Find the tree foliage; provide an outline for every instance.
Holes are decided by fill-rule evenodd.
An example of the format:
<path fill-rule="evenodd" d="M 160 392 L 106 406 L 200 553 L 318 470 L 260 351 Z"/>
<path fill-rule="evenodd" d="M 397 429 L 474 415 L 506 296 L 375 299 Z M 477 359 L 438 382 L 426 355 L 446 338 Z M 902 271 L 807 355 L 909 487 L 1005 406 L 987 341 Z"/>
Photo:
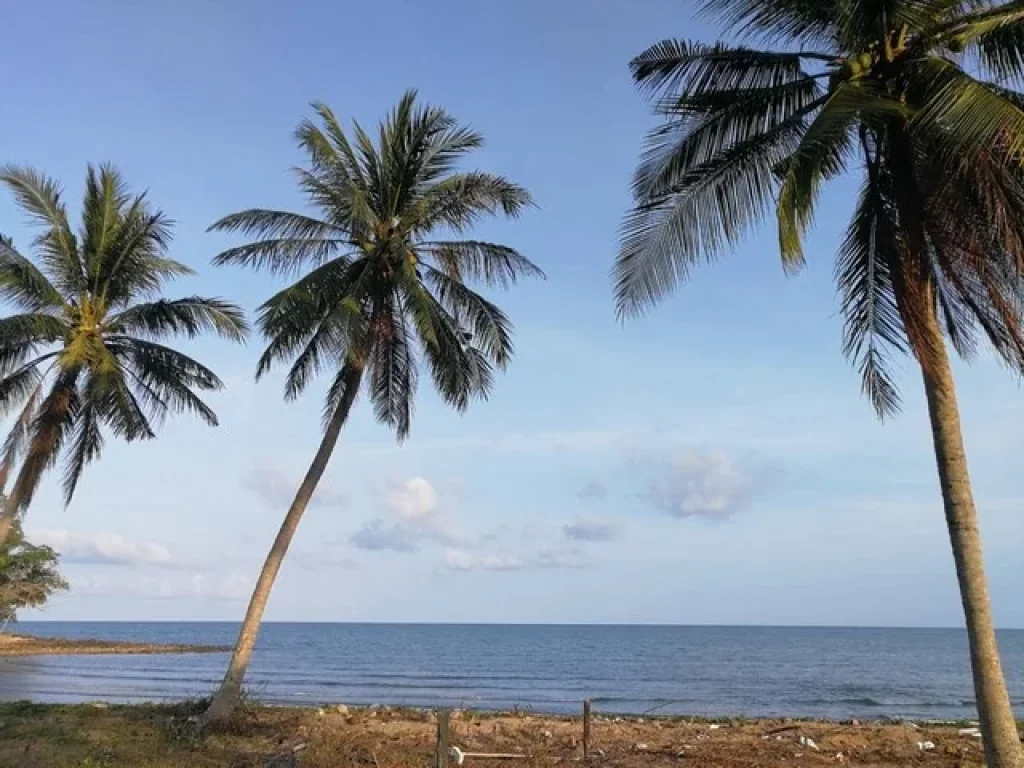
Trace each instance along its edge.
<path fill-rule="evenodd" d="M 100 455 L 107 431 L 128 441 L 151 438 L 168 412 L 191 411 L 213 426 L 218 419 L 196 392 L 218 390 L 223 384 L 211 370 L 189 356 L 161 343 L 170 337 L 193 337 L 209 331 L 239 342 L 248 330 L 241 309 L 224 299 L 195 296 L 167 300 L 159 295 L 166 281 L 193 271 L 168 255 L 172 222 L 147 202 L 145 195 L 131 195 L 119 173 L 111 167 L 88 168 L 80 224 L 73 228 L 58 183 L 31 169 L 10 166 L 0 169 L 0 179 L 39 232 L 26 256 L 8 239 L 0 240 L 0 298 L 16 311 L 0 320 L 0 416 L 13 418 L 13 427 L 3 447 L 1 487 L 7 483 L 7 468 L 21 466 L 10 493 L 19 510 L 28 505 L 43 473 L 64 456 L 64 493 L 69 502 L 85 466 Z"/>
<path fill-rule="evenodd" d="M 20 609 L 41 607 L 56 592 L 68 589 L 68 584 L 57 571 L 59 556 L 51 547 L 34 545 L 25 539 L 20 523 L 16 523 L 6 541 L 0 542 L 0 626 L 17 618 Z"/>
<path fill-rule="evenodd" d="M 216 231 L 239 232 L 256 239 L 218 254 L 214 263 L 243 265 L 299 278 L 260 307 L 258 324 L 269 343 L 258 364 L 258 377 L 280 363 L 289 363 L 284 392 L 289 400 L 301 393 L 318 372 L 329 371 L 333 378 L 325 403 L 325 419 L 335 412 L 354 370 L 361 374 L 378 419 L 393 428 L 400 439 L 408 435 L 420 367 L 424 362 L 443 400 L 461 410 L 490 391 L 494 368 L 505 368 L 512 354 L 511 323 L 499 307 L 468 286 L 471 281 L 504 288 L 523 276 L 543 276 L 541 270 L 512 247 L 464 237 L 483 217 L 498 214 L 516 217 L 532 202 L 527 190 L 497 175 L 456 169 L 463 157 L 484 144 L 481 136 L 437 107 L 417 105 L 415 91 L 408 92 L 380 126 L 376 141 L 357 122 L 348 133 L 326 104 L 313 105 L 318 121 L 304 121 L 295 132 L 298 143 L 308 155 L 308 166 L 295 170 L 300 188 L 314 210 L 311 214 L 253 208 L 225 217 L 211 227 Z"/>
<path fill-rule="evenodd" d="M 733 246 L 772 210 L 776 216 L 783 265 L 792 271 L 804 264 L 803 235 L 814 220 L 816 202 L 823 185 L 845 171 L 861 173 L 863 186 L 835 266 L 845 322 L 844 350 L 859 368 L 864 390 L 881 416 L 896 412 L 901 401 L 889 367 L 892 355 L 910 351 L 927 367 L 934 351 L 920 322 L 936 312 L 952 346 L 967 357 L 983 337 L 1013 369 L 1024 372 L 1024 336 L 1021 332 L 1022 269 L 1024 265 L 1024 96 L 1012 89 L 1024 75 L 1024 3 L 983 0 L 708 0 L 704 8 L 742 35 L 741 43 L 708 44 L 670 40 L 654 45 L 631 62 L 635 79 L 653 96 L 662 124 L 652 131 L 634 183 L 635 206 L 626 218 L 614 276 L 619 313 L 633 315 L 662 298 L 698 264 Z M 748 44 L 768 43 L 769 51 Z"/>

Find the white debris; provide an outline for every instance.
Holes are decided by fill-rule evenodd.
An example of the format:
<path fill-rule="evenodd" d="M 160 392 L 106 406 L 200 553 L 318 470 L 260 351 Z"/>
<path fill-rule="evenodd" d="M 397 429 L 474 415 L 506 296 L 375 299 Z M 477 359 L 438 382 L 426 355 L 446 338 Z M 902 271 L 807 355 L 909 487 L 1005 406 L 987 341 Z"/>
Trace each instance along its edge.
<path fill-rule="evenodd" d="M 543 737 L 546 739 L 550 739 L 553 738 L 553 733 L 549 730 L 545 730 L 543 733 Z"/>
<path fill-rule="evenodd" d="M 638 743 L 633 746 L 636 751 L 647 751 L 649 748 L 648 744 L 644 743 Z"/>
<path fill-rule="evenodd" d="M 958 734 L 962 736 L 968 736 L 981 739 L 982 735 L 978 727 L 972 727 L 970 728 L 963 728 L 958 730 Z"/>
<path fill-rule="evenodd" d="M 713 723 L 708 726 L 709 730 L 716 730 L 720 728 L 722 726 L 719 724 Z"/>
<path fill-rule="evenodd" d="M 348 706 L 343 704 L 339 704 L 334 707 L 334 711 L 339 714 L 344 715 L 348 715 L 350 711 Z"/>
<path fill-rule="evenodd" d="M 933 742 L 929 741 L 921 741 L 917 743 L 917 748 L 921 751 L 928 751 L 933 750 L 937 747 Z"/>
<path fill-rule="evenodd" d="M 799 741 L 800 745 L 817 751 L 819 748 L 816 744 L 811 738 L 803 736 L 799 736 Z"/>

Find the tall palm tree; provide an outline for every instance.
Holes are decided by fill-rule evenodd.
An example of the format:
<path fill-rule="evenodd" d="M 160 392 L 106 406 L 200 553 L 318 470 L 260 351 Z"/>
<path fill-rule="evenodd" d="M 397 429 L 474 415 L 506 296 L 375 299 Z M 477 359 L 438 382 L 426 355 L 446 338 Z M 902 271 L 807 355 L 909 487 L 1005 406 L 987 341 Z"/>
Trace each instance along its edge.
<path fill-rule="evenodd" d="M 969 358 L 980 334 L 1017 371 L 1024 370 L 1024 335 L 1021 328 L 1022 272 L 1024 265 L 1024 97 L 1010 87 L 1024 76 L 1024 1 L 949 0 L 706 0 L 704 11 L 715 14 L 748 45 L 665 40 L 632 61 L 634 78 L 653 95 L 664 122 L 652 132 L 634 182 L 635 209 L 627 216 L 614 276 L 620 314 L 636 314 L 664 297 L 697 264 L 735 243 L 773 207 L 776 213 L 783 267 L 794 271 L 804 263 L 801 241 L 824 183 L 851 169 L 860 173 L 863 185 L 835 265 L 845 321 L 844 350 L 860 369 L 865 393 L 883 418 L 900 408 L 899 393 L 887 367 L 892 355 L 910 352 L 922 370 L 943 500 L 967 626 L 977 702 L 989 765 L 1006 768 L 1020 764 L 1020 745 L 1001 668 L 990 609 L 977 517 L 968 472 L 947 345 Z"/>
<path fill-rule="evenodd" d="M 32 258 L 22 255 L 8 238 L 0 239 L 0 298 L 16 309 L 16 313 L 0 319 L 0 417 L 18 411 L 0 461 L 0 493 L 5 491 L 10 471 L 20 465 L 0 518 L 0 543 L 7 537 L 19 513 L 29 505 L 43 474 L 64 454 L 64 496 L 70 503 L 85 465 L 98 457 L 104 444 L 103 428 L 128 441 L 155 437 L 155 428 L 171 411 L 192 411 L 212 426 L 218 424 L 215 414 L 195 393 L 223 387 L 216 375 L 195 359 L 157 342 L 172 336 L 193 337 L 208 330 L 235 341 L 243 341 L 247 328 L 241 309 L 223 299 L 194 296 L 173 300 L 156 298 L 166 280 L 193 272 L 167 255 L 172 224 L 164 214 L 151 208 L 143 195 L 131 196 L 120 174 L 112 166 L 88 167 L 80 228 L 73 231 L 59 185 L 34 170 L 9 166 L 0 169 L 0 181 L 11 190 L 19 206 L 40 229 Z"/>
<path fill-rule="evenodd" d="M 279 362 L 290 361 L 285 388 L 286 399 L 295 399 L 319 371 L 333 375 L 324 407 L 325 430 L 321 443 L 286 515 L 257 581 L 226 675 L 204 719 L 204 724 L 225 718 L 234 710 L 273 583 L 301 518 L 328 463 L 360 388 L 364 386 L 378 419 L 404 439 L 409 431 L 420 362 L 425 362 L 442 399 L 460 411 L 490 392 L 494 368 L 504 369 L 512 355 L 511 324 L 501 309 L 467 286 L 468 280 L 505 288 L 522 276 L 543 276 L 540 269 L 512 248 L 489 242 L 459 239 L 485 215 L 517 216 L 532 201 L 525 188 L 488 173 L 456 171 L 459 160 L 484 143 L 482 137 L 437 107 L 416 105 L 416 93 L 409 90 L 380 126 L 377 143 L 356 123 L 350 138 L 327 105 L 313 105 L 322 126 L 304 120 L 295 133 L 298 143 L 309 155 L 309 168 L 296 170 L 301 190 L 318 213 L 314 216 L 258 208 L 227 216 L 213 225 L 213 230 L 244 233 L 260 239 L 217 255 L 216 264 L 239 264 L 288 275 L 310 270 L 263 305 L 257 323 L 270 343 L 258 364 L 257 378 Z"/>

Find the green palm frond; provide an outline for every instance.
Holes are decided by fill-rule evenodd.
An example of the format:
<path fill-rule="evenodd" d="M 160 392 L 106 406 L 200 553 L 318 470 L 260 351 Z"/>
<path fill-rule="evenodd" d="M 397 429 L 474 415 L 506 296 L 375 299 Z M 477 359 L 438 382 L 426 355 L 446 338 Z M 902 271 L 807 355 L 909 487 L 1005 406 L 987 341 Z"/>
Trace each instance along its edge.
<path fill-rule="evenodd" d="M 248 326 L 243 313 L 236 305 L 221 298 L 193 296 L 174 300 L 163 300 L 135 305 L 109 319 L 108 326 L 114 334 L 138 334 L 147 338 L 157 339 L 172 336 L 182 336 L 193 338 L 204 333 L 211 332 L 236 342 L 244 341 L 248 332 Z"/>
<path fill-rule="evenodd" d="M 36 312 L 61 308 L 64 302 L 62 294 L 34 264 L 19 253 L 10 242 L 0 239 L 0 298 L 28 312 Z"/>
<path fill-rule="evenodd" d="M 619 314 L 636 314 L 666 296 L 699 261 L 711 260 L 736 243 L 774 207 L 784 265 L 789 269 L 803 262 L 802 240 L 824 183 L 856 165 L 867 169 L 867 178 L 835 266 L 845 321 L 844 350 L 860 371 L 865 393 L 883 417 L 899 409 L 899 396 L 889 369 L 894 356 L 910 352 L 927 366 L 933 352 L 925 318 L 937 316 L 952 347 L 968 357 L 983 337 L 1013 369 L 1024 371 L 1024 96 L 1008 85 L 1024 76 L 1024 0 L 719 0 L 702 8 L 750 38 L 775 43 L 781 50 L 757 50 L 740 45 L 667 40 L 653 46 L 630 63 L 637 86 L 651 95 L 662 124 L 651 132 L 634 181 L 634 205 L 625 218 L 613 277 Z"/>
<path fill-rule="evenodd" d="M 176 351 L 149 341 L 212 332 L 234 342 L 243 340 L 248 328 L 240 308 L 221 299 L 192 296 L 174 300 L 159 297 L 166 281 L 193 271 L 169 256 L 172 222 L 161 212 L 152 208 L 144 195 L 132 195 L 120 173 L 110 165 L 88 167 L 78 233 L 72 231 L 58 185 L 35 170 L 10 167 L 0 170 L 0 180 L 14 193 L 15 200 L 41 230 L 30 255 L 21 254 L 8 239 L 0 239 L 0 296 L 20 311 L 0 320 L 0 414 L 20 412 L 4 447 L 4 474 L 21 461 L 10 499 L 18 510 L 27 507 L 44 473 L 63 457 L 65 498 L 70 503 L 85 466 L 102 452 L 105 431 L 127 441 L 155 437 L 154 427 L 171 412 L 192 411 L 213 425 L 217 419 L 194 391 L 218 389 L 222 383 L 205 367 Z"/>
<path fill-rule="evenodd" d="M 890 360 L 892 353 L 906 353 L 905 334 L 896 303 L 893 272 L 901 267 L 901 247 L 899 225 L 893 218 L 893 207 L 887 196 L 883 180 L 869 176 L 865 180 L 855 212 L 840 250 L 836 265 L 836 281 L 841 294 L 844 323 L 843 352 L 855 364 L 861 375 L 863 391 L 881 418 L 894 414 L 900 408 L 900 398 L 890 371 Z"/>
<path fill-rule="evenodd" d="M 868 81 L 854 80 L 841 84 L 833 90 L 814 120 L 808 125 L 796 150 L 780 167 L 784 174 L 777 204 L 780 250 L 784 266 L 789 270 L 803 265 L 802 237 L 813 218 L 814 205 L 823 182 L 830 180 L 844 171 L 853 149 L 855 132 L 858 126 L 883 126 L 888 121 L 901 119 L 907 115 L 906 108 L 898 101 L 889 97 Z"/>
<path fill-rule="evenodd" d="M 453 279 L 480 282 L 485 284 L 507 288 L 523 277 L 545 278 L 544 272 L 531 261 L 512 248 L 498 244 L 480 241 L 435 241 L 421 244 L 423 249 L 431 254 L 444 272 Z"/>
<path fill-rule="evenodd" d="M 541 269 L 511 246 L 460 237 L 486 216 L 517 216 L 534 203 L 526 189 L 496 174 L 458 170 L 465 156 L 483 145 L 483 138 L 442 109 L 418 103 L 416 91 L 408 91 L 372 134 L 354 121 L 348 131 L 328 106 L 314 102 L 315 119 L 302 121 L 294 135 L 310 161 L 296 171 L 299 187 L 313 211 L 299 214 L 255 209 L 223 218 L 213 228 L 252 235 L 256 240 L 228 249 L 213 259 L 216 264 L 233 263 L 288 274 L 310 270 L 262 304 L 257 323 L 268 343 L 257 366 L 257 378 L 279 364 L 286 364 L 285 398 L 296 398 L 320 372 L 335 371 L 325 402 L 325 424 L 363 381 L 377 418 L 404 440 L 410 429 L 419 365 L 426 362 L 441 397 L 458 409 L 487 394 L 493 380 L 493 367 L 506 367 L 512 352 L 510 321 L 495 305 L 469 288 L 469 281 L 506 288 L 523 277 L 544 277 Z"/>

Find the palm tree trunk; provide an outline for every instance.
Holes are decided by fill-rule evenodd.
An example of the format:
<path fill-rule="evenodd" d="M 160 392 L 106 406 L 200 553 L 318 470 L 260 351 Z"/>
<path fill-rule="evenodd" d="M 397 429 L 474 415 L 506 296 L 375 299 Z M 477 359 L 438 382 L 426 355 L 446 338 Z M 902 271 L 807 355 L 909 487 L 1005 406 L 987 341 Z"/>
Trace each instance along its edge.
<path fill-rule="evenodd" d="M 346 362 L 345 392 L 329 422 L 318 450 L 300 486 L 269 552 L 255 587 L 225 676 L 209 707 L 200 720 L 200 730 L 213 722 L 223 721 L 230 716 L 240 701 L 244 677 L 252 655 L 264 611 L 277 574 L 304 512 L 328 464 L 359 388 L 363 368 Z"/>
<path fill-rule="evenodd" d="M 952 372 L 936 314 L 934 310 L 924 313 L 923 330 L 927 332 L 933 352 L 922 367 L 937 464 L 946 518 L 966 622 L 976 700 L 988 768 L 1018 768 L 1021 764 L 1021 744 L 1002 670 L 990 605 L 979 526 L 969 475 Z"/>

